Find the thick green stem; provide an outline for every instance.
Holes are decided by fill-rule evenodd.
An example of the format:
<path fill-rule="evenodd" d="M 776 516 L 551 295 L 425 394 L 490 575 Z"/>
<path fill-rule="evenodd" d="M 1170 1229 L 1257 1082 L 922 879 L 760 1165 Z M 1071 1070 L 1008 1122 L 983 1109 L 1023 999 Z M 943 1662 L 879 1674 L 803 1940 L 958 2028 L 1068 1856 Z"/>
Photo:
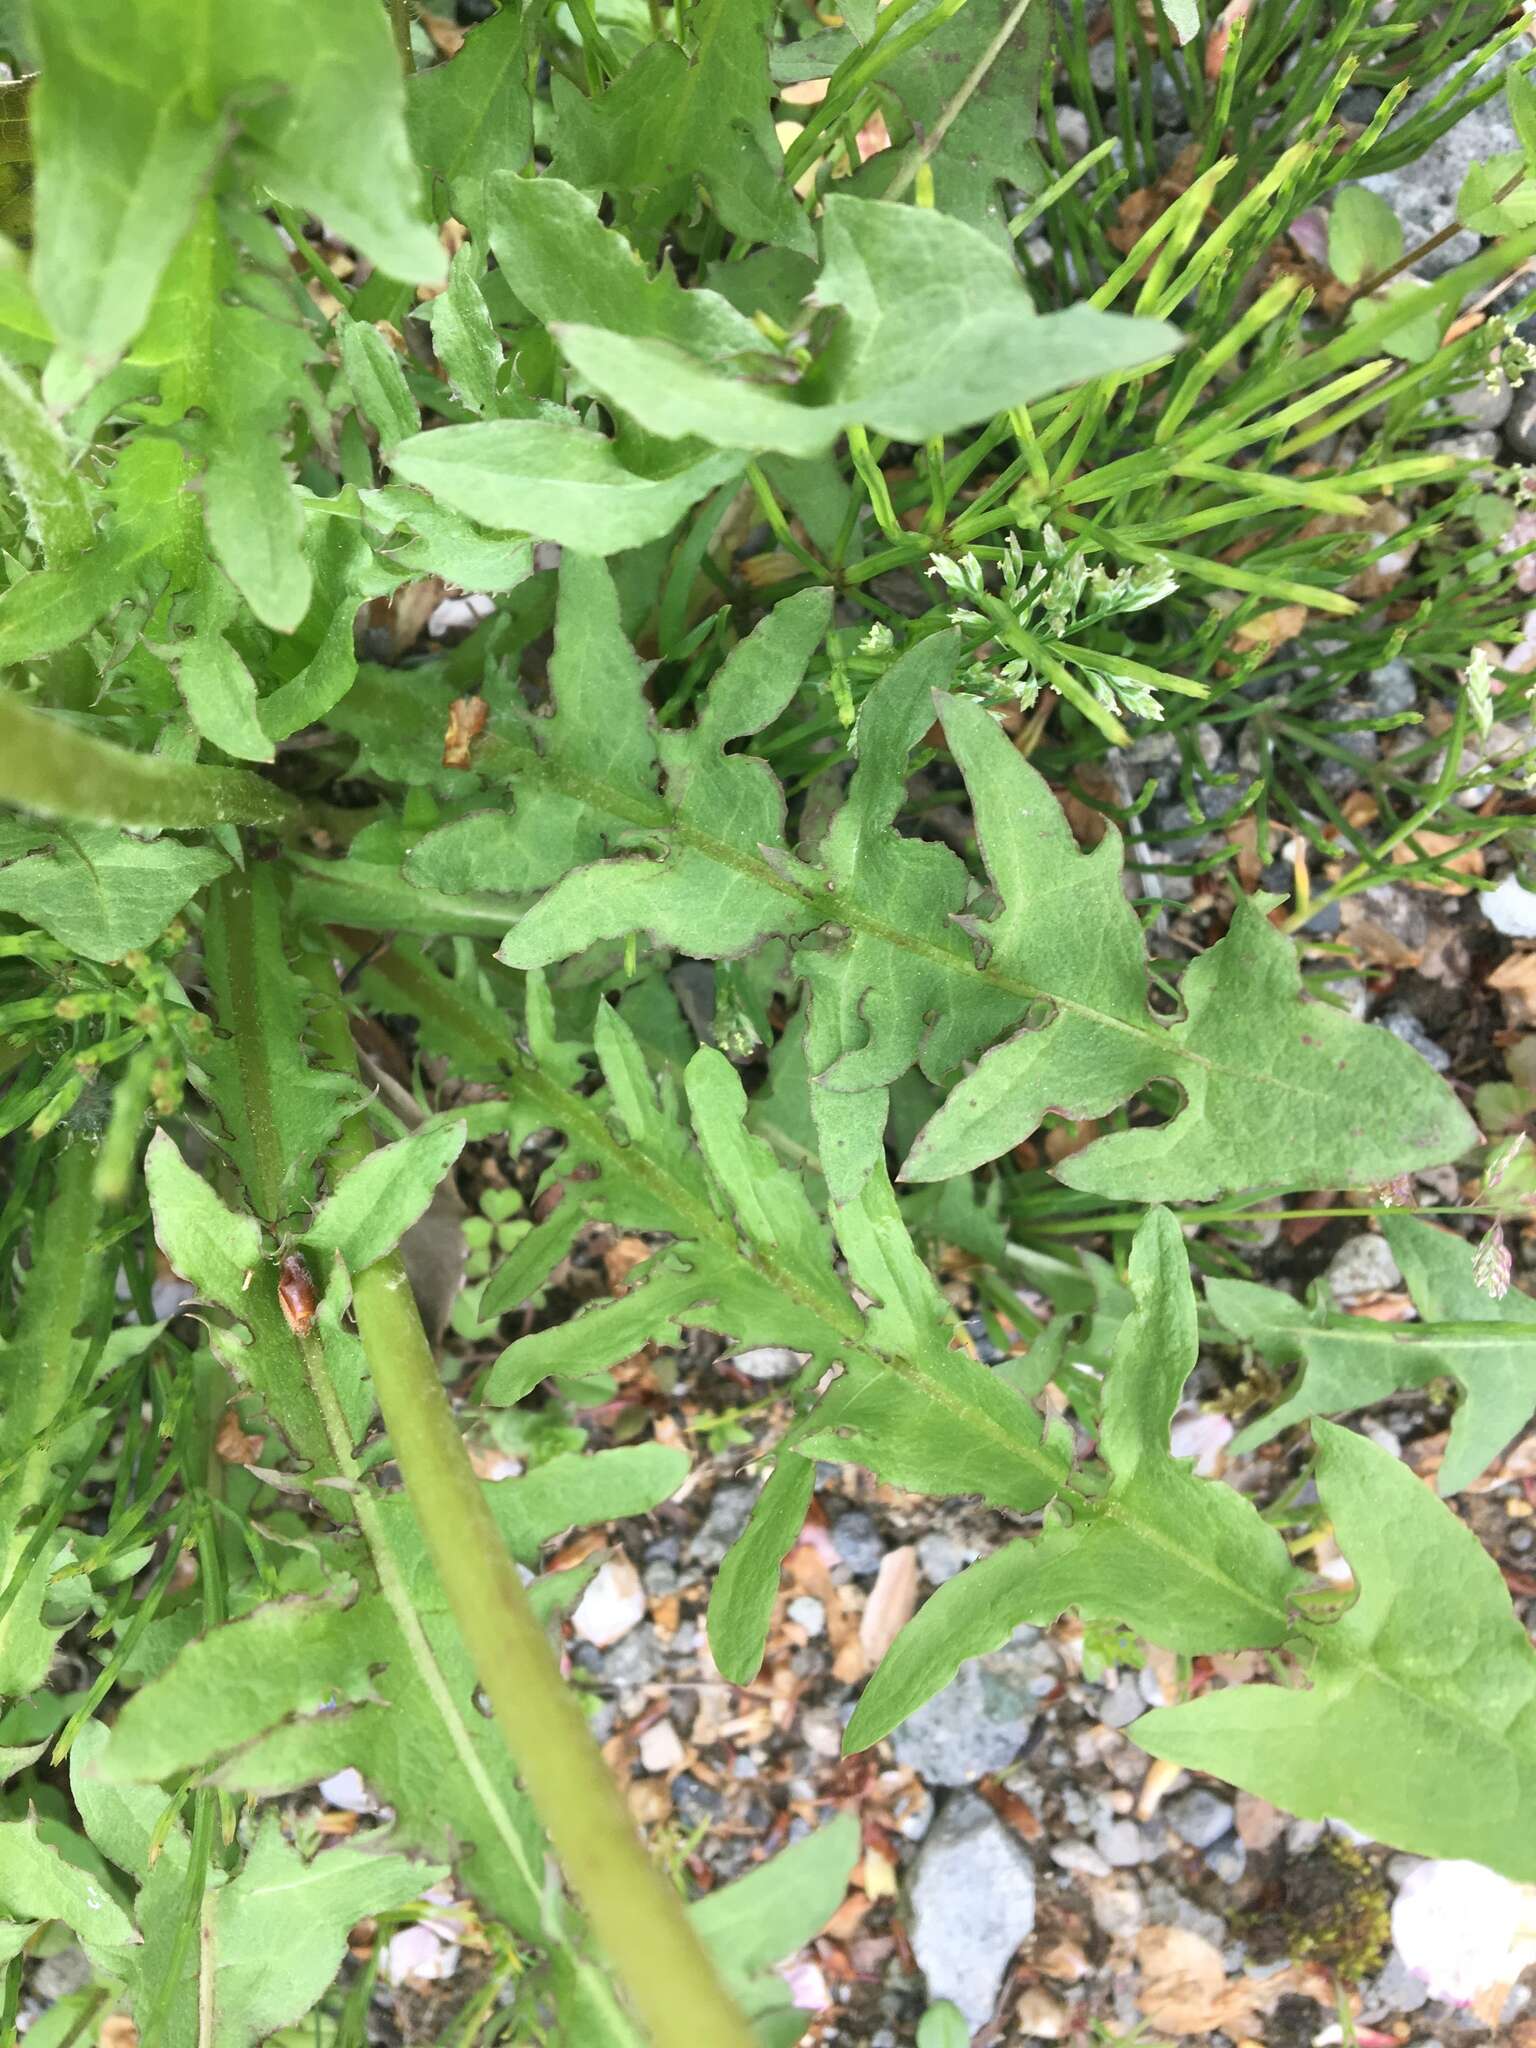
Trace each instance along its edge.
<path fill-rule="evenodd" d="M 299 810 L 293 799 L 258 776 L 242 770 L 198 767 L 135 752 L 89 735 L 71 723 L 38 710 L 0 690 L 0 800 L 49 815 L 108 825 L 169 828 L 246 824 L 275 828 L 295 820 Z"/>
<path fill-rule="evenodd" d="M 598 1752 L 526 1595 L 468 1458 L 398 1253 L 353 1276 L 355 1314 L 381 1412 L 421 1531 L 452 1611 L 503 1734 L 570 1884 L 657 2048 L 752 2048 L 751 2030 L 721 1982 L 672 1887 L 648 1859 L 622 1795 Z M 337 1064 L 351 1068 L 355 1061 L 343 1012 L 331 1005 L 318 1020 L 317 1035 Z M 361 1114 L 345 1125 L 333 1159 L 338 1176 L 366 1157 L 373 1143 Z"/>

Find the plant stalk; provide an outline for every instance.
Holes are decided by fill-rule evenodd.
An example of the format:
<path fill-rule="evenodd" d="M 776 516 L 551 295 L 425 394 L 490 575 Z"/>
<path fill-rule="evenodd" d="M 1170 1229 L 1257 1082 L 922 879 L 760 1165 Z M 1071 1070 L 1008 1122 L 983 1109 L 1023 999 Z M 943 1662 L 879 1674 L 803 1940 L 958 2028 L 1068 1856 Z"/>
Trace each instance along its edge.
<path fill-rule="evenodd" d="M 355 1315 L 381 1411 L 424 1541 L 499 1725 L 563 1869 L 657 2048 L 753 2048 L 753 2035 L 687 1918 L 682 1901 L 646 1854 L 619 1789 L 595 1747 L 503 1542 L 463 1445 L 399 1255 L 393 1253 L 352 1277 Z M 355 1060 L 344 1011 L 333 1002 L 317 1018 L 317 1041 L 338 1065 L 355 1072 Z M 373 1150 L 366 1119 L 359 1113 L 344 1125 L 332 1158 L 338 1178 Z"/>

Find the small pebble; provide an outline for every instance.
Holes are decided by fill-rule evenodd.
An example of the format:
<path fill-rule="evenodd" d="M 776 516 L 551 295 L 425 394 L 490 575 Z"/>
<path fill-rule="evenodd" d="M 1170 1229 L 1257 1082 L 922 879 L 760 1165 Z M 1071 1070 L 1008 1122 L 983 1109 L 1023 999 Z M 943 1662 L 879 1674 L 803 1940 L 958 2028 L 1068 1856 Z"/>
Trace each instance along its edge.
<path fill-rule="evenodd" d="M 939 1586 L 954 1577 L 976 1559 L 978 1552 L 946 1531 L 933 1531 L 920 1538 L 916 1546 L 918 1565 L 923 1575 L 932 1586 Z"/>
<path fill-rule="evenodd" d="M 646 1596 L 637 1571 L 627 1556 L 607 1559 L 587 1586 L 572 1616 L 572 1629 L 579 1639 L 604 1650 L 616 1644 L 643 1620 L 646 1612 Z"/>
<path fill-rule="evenodd" d="M 759 1347 L 737 1353 L 727 1361 L 735 1370 L 757 1382 L 775 1382 L 793 1377 L 807 1361 L 808 1354 L 778 1347 Z"/>
<path fill-rule="evenodd" d="M 1095 1838 L 1095 1848 L 1108 1865 L 1114 1868 L 1132 1868 L 1148 1860 L 1148 1845 L 1142 1830 L 1132 1819 L 1116 1819 L 1099 1830 Z"/>
<path fill-rule="evenodd" d="M 1069 1837 L 1053 1845 L 1050 1851 L 1051 1860 L 1060 1868 L 1070 1873 L 1087 1877 L 1106 1878 L 1111 1875 L 1111 1866 L 1105 1858 L 1089 1844 Z"/>
<path fill-rule="evenodd" d="M 1387 1030 L 1421 1055 L 1436 1072 L 1446 1072 L 1451 1064 L 1451 1056 L 1430 1037 L 1416 1016 L 1409 1010 L 1399 1005 L 1391 1008 L 1383 1014 L 1381 1021 Z"/>
<path fill-rule="evenodd" d="M 664 1718 L 645 1729 L 639 1738 L 638 1749 L 641 1766 L 646 1773 L 659 1774 L 679 1767 L 684 1761 L 684 1749 L 677 1731 L 670 1719 Z"/>
<path fill-rule="evenodd" d="M 802 1628 L 808 1636 L 814 1638 L 821 1635 L 825 1628 L 825 1608 L 820 1600 L 808 1595 L 800 1595 L 789 1601 L 787 1611 L 788 1618 Z"/>
<path fill-rule="evenodd" d="M 1234 1885 L 1240 1881 L 1246 1871 L 1247 1851 L 1241 1840 L 1234 1835 L 1210 1848 L 1205 1855 L 1205 1861 L 1209 1869 L 1225 1884 Z"/>
<path fill-rule="evenodd" d="M 1123 1674 L 1117 1686 L 1105 1695 L 1098 1709 L 1099 1719 L 1108 1727 L 1120 1729 L 1128 1726 L 1147 1711 L 1147 1704 L 1134 1683 Z"/>
<path fill-rule="evenodd" d="M 1203 1850 L 1210 1848 L 1231 1831 L 1234 1823 L 1234 1809 L 1231 1803 L 1204 1787 L 1197 1786 L 1166 1801 L 1161 1810 L 1165 1819 L 1182 1841 L 1192 1848 Z"/>
<path fill-rule="evenodd" d="M 1401 1285 L 1402 1276 L 1386 1238 L 1363 1231 L 1347 1239 L 1334 1256 L 1328 1268 L 1328 1281 L 1335 1299 L 1343 1308 L 1369 1296 L 1389 1292 Z"/>
<path fill-rule="evenodd" d="M 831 1528 L 832 1543 L 854 1577 L 872 1576 L 876 1572 L 885 1553 L 886 1546 L 871 1518 L 861 1510 L 854 1509 L 844 1514 Z"/>
<path fill-rule="evenodd" d="M 1134 1884 L 1102 1884 L 1094 1888 L 1091 1898 L 1091 1907 L 1095 1922 L 1104 1933 L 1114 1939 L 1131 1939 L 1139 1932 L 1146 1914 L 1142 1895 Z"/>

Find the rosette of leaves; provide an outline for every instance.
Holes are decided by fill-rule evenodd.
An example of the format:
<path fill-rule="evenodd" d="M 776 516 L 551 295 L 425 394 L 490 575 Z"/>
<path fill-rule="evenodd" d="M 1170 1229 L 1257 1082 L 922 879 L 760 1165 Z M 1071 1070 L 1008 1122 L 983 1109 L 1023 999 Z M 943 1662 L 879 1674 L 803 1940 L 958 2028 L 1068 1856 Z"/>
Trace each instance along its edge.
<path fill-rule="evenodd" d="M 605 568 L 568 554 L 561 571 L 550 717 L 509 707 L 477 750 L 487 808 L 450 827 L 470 887 L 537 899 L 514 923 L 499 957 L 526 971 L 632 935 L 694 958 L 731 958 L 784 938 L 812 999 L 806 1044 L 822 1167 L 835 1200 L 856 1197 L 881 1157 L 888 1088 L 914 1064 L 949 1092 L 906 1158 L 907 1178 L 940 1180 L 987 1162 L 1027 1137 L 1049 1110 L 1072 1118 L 1104 1118 L 1157 1082 L 1172 1081 L 1184 1099 L 1167 1122 L 1117 1130 L 1069 1158 L 1058 1171 L 1068 1184 L 1120 1199 L 1206 1200 L 1230 1189 L 1363 1184 L 1459 1155 L 1476 1134 L 1450 1089 L 1395 1038 L 1304 996 L 1291 943 L 1267 922 L 1268 898 L 1239 899 L 1229 933 L 1185 971 L 1175 1018 L 1152 1011 L 1143 934 L 1122 886 L 1119 835 L 1081 852 L 1053 795 L 982 706 L 952 693 L 958 641 L 945 633 L 921 641 L 885 674 L 860 708 L 847 796 L 810 859 L 793 850 L 783 794 L 769 768 L 735 745 L 768 726 L 794 699 L 827 626 L 829 595 L 811 590 L 782 602 L 724 664 L 693 727 L 656 730 Z M 987 886 L 953 851 L 897 830 L 910 761 L 936 718 L 969 794 Z M 363 739 L 411 750 L 426 777 L 447 712 L 443 692 L 374 671 L 337 716 Z M 406 869 L 430 859 L 431 838 L 416 845 Z"/>

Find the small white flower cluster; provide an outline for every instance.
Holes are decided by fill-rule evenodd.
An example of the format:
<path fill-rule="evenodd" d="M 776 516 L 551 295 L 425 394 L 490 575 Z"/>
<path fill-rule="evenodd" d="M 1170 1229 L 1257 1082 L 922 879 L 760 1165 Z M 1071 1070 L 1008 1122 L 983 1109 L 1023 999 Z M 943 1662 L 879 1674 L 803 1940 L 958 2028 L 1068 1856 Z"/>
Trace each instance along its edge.
<path fill-rule="evenodd" d="M 930 566 L 952 596 L 963 601 L 950 608 L 950 622 L 963 630 L 1004 635 L 1011 624 L 1036 637 L 1058 642 L 1110 618 L 1147 609 L 1175 592 L 1178 580 L 1160 558 L 1112 573 L 1101 564 L 1092 564 L 1048 523 L 1041 531 L 1041 556 L 1027 572 L 1017 536 L 1009 534 L 1001 558 L 1001 590 L 988 591 L 983 567 L 975 555 L 930 557 Z M 1150 686 L 1096 665 L 1093 649 L 1074 642 L 1069 650 L 1052 650 L 1082 674 L 1095 697 L 1109 709 L 1152 720 L 1162 719 L 1162 706 Z M 974 661 L 963 681 L 990 702 L 1009 697 L 1027 710 L 1037 699 L 1046 679 L 1028 655 L 1012 654 L 1002 660 Z"/>

